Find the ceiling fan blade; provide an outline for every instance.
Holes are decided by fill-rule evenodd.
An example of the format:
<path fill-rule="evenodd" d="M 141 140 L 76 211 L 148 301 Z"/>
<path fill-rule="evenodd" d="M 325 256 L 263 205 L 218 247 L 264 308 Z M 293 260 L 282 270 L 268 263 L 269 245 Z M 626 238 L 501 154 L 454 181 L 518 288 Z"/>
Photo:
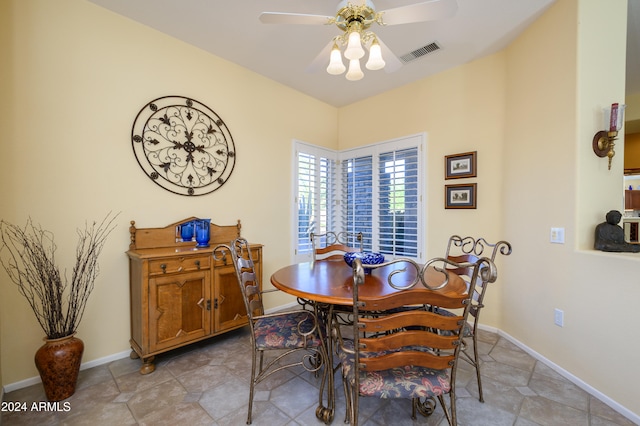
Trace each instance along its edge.
<path fill-rule="evenodd" d="M 334 40 L 331 40 L 319 53 L 309 65 L 305 71 L 309 73 L 314 73 L 328 66 L 331 52 L 334 44 Z"/>
<path fill-rule="evenodd" d="M 273 12 L 264 12 L 259 16 L 259 20 L 263 23 L 272 24 L 290 24 L 313 25 L 324 25 L 330 23 L 332 17 L 328 16 L 304 14 Z"/>
<path fill-rule="evenodd" d="M 379 36 L 377 36 L 378 43 L 380 44 L 382 56 L 386 64 L 384 68 L 385 72 L 389 73 L 394 72 L 400 69 L 403 65 L 402 61 L 398 58 L 388 46 L 381 40 Z"/>
<path fill-rule="evenodd" d="M 445 19 L 454 16 L 457 11 L 458 7 L 456 0 L 432 0 L 428 1 L 381 11 L 383 22 L 387 25 L 394 25 Z"/>

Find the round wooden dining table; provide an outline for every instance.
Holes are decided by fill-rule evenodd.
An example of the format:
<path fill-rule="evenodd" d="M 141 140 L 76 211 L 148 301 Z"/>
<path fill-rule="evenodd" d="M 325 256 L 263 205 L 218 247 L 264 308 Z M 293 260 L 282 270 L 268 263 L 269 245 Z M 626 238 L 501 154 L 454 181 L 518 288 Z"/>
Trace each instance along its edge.
<path fill-rule="evenodd" d="M 287 293 L 306 300 L 333 305 L 351 306 L 353 302 L 353 269 L 342 260 L 321 260 L 295 264 L 278 269 L 271 277 L 271 282 L 275 288 Z M 410 265 L 400 262 L 374 269 L 369 273 L 365 274 L 365 281 L 359 288 L 359 294 L 361 298 L 373 299 L 399 291 L 387 283 L 387 278 L 392 271 L 407 268 L 404 272 L 395 275 L 393 281 L 396 285 L 403 286 L 408 285 L 416 279 L 416 269 Z M 467 287 L 463 279 L 449 271 L 447 284 L 438 290 L 428 290 L 419 280 L 411 291 L 434 291 L 445 294 L 458 295 L 466 293 Z M 424 278 L 428 286 L 434 288 L 439 287 L 446 279 L 445 275 L 434 268 L 430 267 L 425 270 Z"/>

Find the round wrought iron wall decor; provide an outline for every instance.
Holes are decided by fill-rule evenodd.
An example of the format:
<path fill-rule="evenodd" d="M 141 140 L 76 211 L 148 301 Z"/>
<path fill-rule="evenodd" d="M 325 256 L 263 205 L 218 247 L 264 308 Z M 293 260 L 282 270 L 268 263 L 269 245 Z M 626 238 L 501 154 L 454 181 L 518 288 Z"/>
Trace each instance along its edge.
<path fill-rule="evenodd" d="M 235 146 L 229 129 L 218 115 L 205 105 L 193 99 L 180 96 L 166 96 L 154 100 L 145 105 L 138 114 L 132 127 L 132 143 L 135 156 L 140 166 L 153 182 L 165 189 L 177 194 L 191 196 L 208 194 L 221 187 L 229 178 L 234 168 L 236 159 Z"/>

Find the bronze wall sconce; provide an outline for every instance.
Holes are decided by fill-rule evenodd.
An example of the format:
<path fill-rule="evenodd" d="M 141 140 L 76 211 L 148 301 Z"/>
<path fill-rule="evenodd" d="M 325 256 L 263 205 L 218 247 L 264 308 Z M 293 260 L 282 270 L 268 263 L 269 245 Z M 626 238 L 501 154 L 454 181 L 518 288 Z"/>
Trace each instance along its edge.
<path fill-rule="evenodd" d="M 626 106 L 615 103 L 611 105 L 610 114 L 607 108 L 603 109 L 604 117 L 608 118 L 608 121 L 605 125 L 605 129 L 608 124 L 609 130 L 602 130 L 597 132 L 594 136 L 592 143 L 594 153 L 599 157 L 608 157 L 608 168 L 610 171 L 611 165 L 611 161 L 615 154 L 614 148 L 618 133 L 624 122 L 624 110 Z"/>

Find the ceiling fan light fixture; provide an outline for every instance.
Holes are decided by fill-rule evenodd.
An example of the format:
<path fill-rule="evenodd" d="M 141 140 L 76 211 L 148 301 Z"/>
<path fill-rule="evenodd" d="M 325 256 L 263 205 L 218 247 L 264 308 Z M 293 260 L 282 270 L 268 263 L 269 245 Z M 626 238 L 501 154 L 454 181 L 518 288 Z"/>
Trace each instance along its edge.
<path fill-rule="evenodd" d="M 359 59 L 351 59 L 349 63 L 349 67 L 348 71 L 346 75 L 346 79 L 350 81 L 356 81 L 361 79 L 365 76 L 361 69 Z"/>
<path fill-rule="evenodd" d="M 295 13 L 265 12 L 260 15 L 260 21 L 264 23 L 283 24 L 291 24 L 334 25 L 341 31 L 316 58 L 309 69 L 314 70 L 326 64 L 326 54 L 328 47 L 332 45 L 329 61 L 325 71 L 332 75 L 339 75 L 345 72 L 345 65 L 341 56 L 341 48 L 344 48 L 343 57 L 349 61 L 346 78 L 351 81 L 360 80 L 365 76 L 360 67 L 360 59 L 366 55 L 366 48 L 370 53 L 365 65 L 368 70 L 378 70 L 386 67 L 387 71 L 392 72 L 402 66 L 402 62 L 394 54 L 370 29 L 373 24 L 383 26 L 424 22 L 453 17 L 457 10 L 457 0 L 420 0 L 416 3 L 380 11 L 377 11 L 372 0 L 339 0 L 335 16 L 314 15 Z M 402 59 L 405 63 L 429 52 L 430 45 L 404 55 Z M 381 54 L 384 47 L 386 62 Z"/>
<path fill-rule="evenodd" d="M 346 68 L 342 60 L 341 52 L 336 42 L 334 45 L 331 51 L 330 60 L 328 67 L 326 69 L 327 72 L 332 75 L 339 75 L 343 73 L 346 69 Z"/>
<path fill-rule="evenodd" d="M 380 44 L 375 36 L 370 47 L 369 54 L 369 58 L 366 64 L 366 68 L 370 70 L 378 70 L 384 68 L 386 64 L 382 56 Z"/>
<path fill-rule="evenodd" d="M 361 58 L 365 55 L 365 51 L 362 47 L 361 39 L 361 35 L 357 27 L 349 33 L 348 42 L 347 48 L 345 50 L 344 55 L 347 59 L 352 60 Z"/>

